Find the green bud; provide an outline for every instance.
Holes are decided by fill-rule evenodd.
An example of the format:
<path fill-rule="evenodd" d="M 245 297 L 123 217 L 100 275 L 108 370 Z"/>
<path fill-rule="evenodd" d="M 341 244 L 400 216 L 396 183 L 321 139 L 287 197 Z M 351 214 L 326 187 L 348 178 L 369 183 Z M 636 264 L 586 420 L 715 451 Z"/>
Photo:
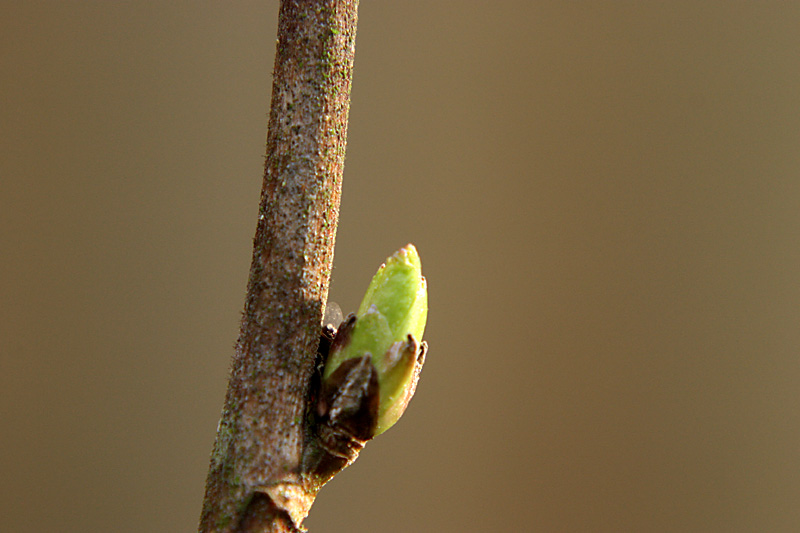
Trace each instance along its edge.
<path fill-rule="evenodd" d="M 342 328 L 342 333 L 346 338 L 335 339 L 324 373 L 326 381 L 344 361 L 369 354 L 378 376 L 380 398 L 375 435 L 382 433 L 396 422 L 404 411 L 413 393 L 424 358 L 426 347 L 421 341 L 427 317 L 427 292 L 426 279 L 422 276 L 420 258 L 414 246 L 410 244 L 395 253 L 378 269 L 369 286 L 356 316 L 355 323 L 352 328 Z"/>

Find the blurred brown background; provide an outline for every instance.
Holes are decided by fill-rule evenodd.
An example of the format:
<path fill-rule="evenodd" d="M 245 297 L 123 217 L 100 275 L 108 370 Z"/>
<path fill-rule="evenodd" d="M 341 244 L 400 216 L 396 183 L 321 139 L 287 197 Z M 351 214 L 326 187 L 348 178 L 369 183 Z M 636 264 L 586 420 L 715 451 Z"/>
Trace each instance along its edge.
<path fill-rule="evenodd" d="M 323 490 L 307 522 L 313 532 L 471 532 L 504 531 L 800 532 L 800 4 L 789 2 L 364 1 L 361 6 L 346 170 L 331 297 L 347 311 L 355 308 L 379 262 L 407 241 L 417 244 L 430 285 L 429 358 L 416 397 L 399 425 L 369 445 L 359 461 Z M 260 189 L 278 2 L 47 2 L 5 3 L 0 31 L 0 530 L 7 532 L 170 532 L 195 530 L 246 282 Z"/>

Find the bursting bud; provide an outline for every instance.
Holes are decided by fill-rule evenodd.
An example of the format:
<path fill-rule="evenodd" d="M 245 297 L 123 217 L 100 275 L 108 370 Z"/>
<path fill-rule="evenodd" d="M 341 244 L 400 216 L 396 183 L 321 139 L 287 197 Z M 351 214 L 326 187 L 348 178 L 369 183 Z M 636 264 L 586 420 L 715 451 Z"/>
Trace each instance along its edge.
<path fill-rule="evenodd" d="M 345 405 L 344 399 L 356 389 L 361 390 L 359 403 L 377 405 L 377 413 L 373 413 L 368 423 L 370 436 L 378 435 L 393 425 L 403 413 L 414 392 L 428 345 L 422 341 L 427 315 L 427 284 L 422 274 L 420 258 L 414 246 L 409 244 L 388 258 L 374 276 L 356 315 L 350 315 L 341 325 L 331 346 L 323 377 L 323 384 L 328 392 L 328 405 Z M 378 399 L 364 397 L 374 395 L 366 384 L 368 380 L 363 362 L 370 362 L 369 371 L 377 376 Z"/>

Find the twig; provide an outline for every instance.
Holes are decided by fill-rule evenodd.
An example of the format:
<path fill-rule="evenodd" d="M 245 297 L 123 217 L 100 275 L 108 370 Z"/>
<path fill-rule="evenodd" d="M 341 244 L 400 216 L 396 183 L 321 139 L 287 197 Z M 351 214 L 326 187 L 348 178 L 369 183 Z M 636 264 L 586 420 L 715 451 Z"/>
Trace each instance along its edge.
<path fill-rule="evenodd" d="M 310 384 L 320 333 L 321 318 L 327 297 L 338 216 L 345 148 L 357 19 L 357 0 L 285 0 L 281 2 L 264 180 L 244 313 L 231 369 L 230 380 L 209 470 L 199 532 L 280 532 L 300 530 L 300 522 L 313 501 L 316 492 L 301 481 L 300 466 L 308 430 L 306 416 Z"/>

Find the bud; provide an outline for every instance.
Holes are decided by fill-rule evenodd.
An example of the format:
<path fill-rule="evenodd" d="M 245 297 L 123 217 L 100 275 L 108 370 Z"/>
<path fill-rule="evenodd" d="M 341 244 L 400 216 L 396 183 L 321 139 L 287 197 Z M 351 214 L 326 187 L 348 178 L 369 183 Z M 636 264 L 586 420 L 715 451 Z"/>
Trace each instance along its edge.
<path fill-rule="evenodd" d="M 427 315 L 427 292 L 426 279 L 422 276 L 420 258 L 414 246 L 409 244 L 392 255 L 378 270 L 371 282 L 355 317 L 350 317 L 343 322 L 331 347 L 329 357 L 324 370 L 323 381 L 330 384 L 333 373 L 347 360 L 369 356 L 377 374 L 379 395 L 378 412 L 374 435 L 380 434 L 394 424 L 403 413 L 414 392 L 427 347 L 421 340 L 424 331 Z"/>

